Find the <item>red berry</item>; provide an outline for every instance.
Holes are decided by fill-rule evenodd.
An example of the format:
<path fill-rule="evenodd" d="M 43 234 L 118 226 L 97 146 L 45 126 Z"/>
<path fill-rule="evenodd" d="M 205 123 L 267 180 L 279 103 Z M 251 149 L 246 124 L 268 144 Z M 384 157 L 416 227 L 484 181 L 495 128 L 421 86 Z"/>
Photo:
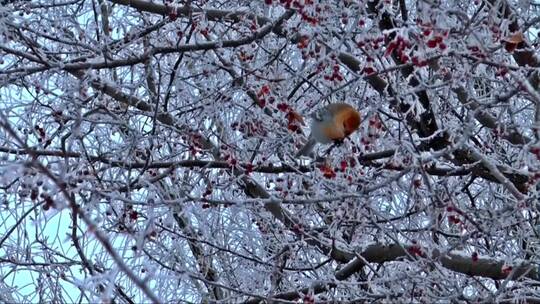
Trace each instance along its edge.
<path fill-rule="evenodd" d="M 284 103 L 279 103 L 277 106 L 278 110 L 282 111 L 283 112 L 287 112 L 289 109 L 290 108 L 288 104 Z"/>
<path fill-rule="evenodd" d="M 392 42 L 387 46 L 384 56 L 386 57 L 390 55 L 394 50 L 397 46 L 398 45 L 394 42 Z"/>
<path fill-rule="evenodd" d="M 129 214 L 130 219 L 134 221 L 137 220 L 138 216 L 138 212 L 134 210 L 132 210 Z"/>
<path fill-rule="evenodd" d="M 346 160 L 342 160 L 340 163 L 340 169 L 343 171 L 345 171 L 348 166 L 348 164 Z"/>
<path fill-rule="evenodd" d="M 303 36 L 301 36 L 299 41 L 297 45 L 298 48 L 302 49 L 307 47 L 309 43 L 309 37 L 305 35 Z"/>
<path fill-rule="evenodd" d="M 261 93 L 265 95 L 269 93 L 270 93 L 270 89 L 268 85 L 263 85 L 261 89 Z"/>
<path fill-rule="evenodd" d="M 322 172 L 324 177 L 327 178 L 331 179 L 337 176 L 336 175 L 336 174 L 332 168 L 326 165 L 324 165 L 320 167 L 321 172 Z"/>
<path fill-rule="evenodd" d="M 374 68 L 370 67 L 366 67 L 361 71 L 365 74 L 369 75 L 375 73 L 375 72 Z"/>
<path fill-rule="evenodd" d="M 430 48 L 435 48 L 437 45 L 438 44 L 436 40 L 432 39 L 427 42 L 427 46 Z"/>

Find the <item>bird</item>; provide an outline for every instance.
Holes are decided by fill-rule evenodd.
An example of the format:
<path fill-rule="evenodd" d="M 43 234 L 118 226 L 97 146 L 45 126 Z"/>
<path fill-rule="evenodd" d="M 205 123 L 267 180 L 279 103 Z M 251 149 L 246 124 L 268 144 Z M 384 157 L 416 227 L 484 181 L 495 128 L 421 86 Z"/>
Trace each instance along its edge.
<path fill-rule="evenodd" d="M 342 141 L 351 134 L 358 129 L 361 121 L 360 113 L 350 105 L 345 103 L 332 103 L 311 114 L 311 133 L 306 144 L 297 152 L 296 156 L 297 158 L 303 155 L 306 156 L 310 155 L 317 143 L 323 144 L 338 143 Z"/>

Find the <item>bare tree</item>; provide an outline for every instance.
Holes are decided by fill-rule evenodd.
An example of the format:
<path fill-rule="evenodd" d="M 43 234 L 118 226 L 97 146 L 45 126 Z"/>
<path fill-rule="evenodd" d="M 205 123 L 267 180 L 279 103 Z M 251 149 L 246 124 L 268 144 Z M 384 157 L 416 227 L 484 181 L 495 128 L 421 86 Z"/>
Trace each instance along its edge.
<path fill-rule="evenodd" d="M 3 208 L 0 212 L 0 302 L 81 303 L 228 303 L 499 302 L 503 303 L 540 302 L 538 194 L 540 175 L 540 60 L 537 56 L 540 7 L 535 1 L 482 0 L 414 1 L 261 0 L 253 1 L 203 0 L 35 0 L 1 2 L 0 15 L 0 185 Z M 344 102 L 361 111 L 361 127 L 342 142 L 318 146 L 312 158 L 295 156 L 308 137 L 310 114 L 332 102 Z"/>

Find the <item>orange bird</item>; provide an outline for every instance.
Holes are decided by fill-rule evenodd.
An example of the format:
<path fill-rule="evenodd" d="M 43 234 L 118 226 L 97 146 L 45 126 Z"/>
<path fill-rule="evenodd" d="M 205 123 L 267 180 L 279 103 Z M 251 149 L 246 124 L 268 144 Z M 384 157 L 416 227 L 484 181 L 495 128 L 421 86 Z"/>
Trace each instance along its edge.
<path fill-rule="evenodd" d="M 343 103 L 332 103 L 310 115 L 312 119 L 311 128 L 311 133 L 307 142 L 304 146 L 296 155 L 298 157 L 302 155 L 310 155 L 317 143 L 326 144 L 341 141 L 358 129 L 361 121 L 360 113 L 351 106 L 351 105 Z"/>

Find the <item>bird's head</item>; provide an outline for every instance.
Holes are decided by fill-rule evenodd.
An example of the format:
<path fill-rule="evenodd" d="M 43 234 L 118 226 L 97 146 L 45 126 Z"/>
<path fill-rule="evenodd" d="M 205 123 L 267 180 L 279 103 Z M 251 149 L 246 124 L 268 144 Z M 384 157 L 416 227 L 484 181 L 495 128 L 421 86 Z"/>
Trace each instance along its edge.
<path fill-rule="evenodd" d="M 343 125 L 344 131 L 347 136 L 349 135 L 358 129 L 361 121 L 360 114 L 355 110 L 351 110 L 346 116 L 343 120 Z"/>
<path fill-rule="evenodd" d="M 360 113 L 353 108 L 352 106 L 343 104 L 336 112 L 335 115 L 335 120 L 336 124 L 342 127 L 345 134 L 347 136 L 354 132 L 359 128 L 361 120 Z"/>

